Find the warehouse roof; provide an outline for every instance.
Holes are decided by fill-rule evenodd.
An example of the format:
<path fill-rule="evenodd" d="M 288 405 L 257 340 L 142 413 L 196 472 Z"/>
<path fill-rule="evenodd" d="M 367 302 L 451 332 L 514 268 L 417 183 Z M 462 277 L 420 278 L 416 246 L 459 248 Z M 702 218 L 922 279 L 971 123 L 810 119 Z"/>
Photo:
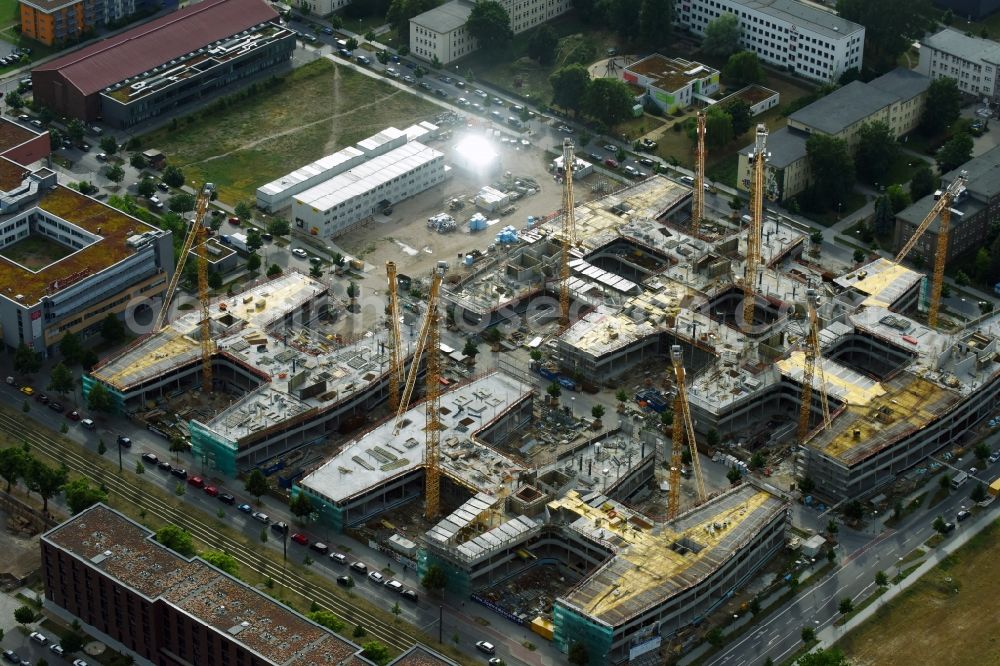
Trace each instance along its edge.
<path fill-rule="evenodd" d="M 795 0 L 744 0 L 740 3 L 749 9 L 753 9 L 779 20 L 785 21 L 802 29 L 809 30 L 832 39 L 838 39 L 864 28 L 860 25 L 842 18 L 836 14 Z"/>
<path fill-rule="evenodd" d="M 926 91 L 929 87 L 931 81 L 930 77 L 915 71 L 902 67 L 897 68 L 869 82 L 869 86 L 894 95 L 901 101 L 907 101 Z"/>
<path fill-rule="evenodd" d="M 466 24 L 472 9 L 473 5 L 463 0 L 452 0 L 452 1 L 420 14 L 409 20 L 416 25 L 440 33 L 446 33 L 454 30 Z"/>
<path fill-rule="evenodd" d="M 940 31 L 923 39 L 923 44 L 934 49 L 953 55 L 962 59 L 975 62 L 982 61 L 987 61 L 995 63 L 1000 62 L 1000 44 L 992 40 L 973 37 L 967 35 L 962 32 L 949 28 L 945 28 Z"/>
<path fill-rule="evenodd" d="M 895 94 L 876 88 L 861 81 L 854 81 L 790 115 L 789 119 L 830 135 L 838 134 L 856 123 L 867 119 L 880 110 L 898 100 Z"/>
<path fill-rule="evenodd" d="M 35 68 L 33 72 L 57 71 L 84 95 L 94 94 L 109 86 L 146 71 L 212 43 L 278 17 L 276 11 L 260 0 L 205 0 L 82 49 Z"/>

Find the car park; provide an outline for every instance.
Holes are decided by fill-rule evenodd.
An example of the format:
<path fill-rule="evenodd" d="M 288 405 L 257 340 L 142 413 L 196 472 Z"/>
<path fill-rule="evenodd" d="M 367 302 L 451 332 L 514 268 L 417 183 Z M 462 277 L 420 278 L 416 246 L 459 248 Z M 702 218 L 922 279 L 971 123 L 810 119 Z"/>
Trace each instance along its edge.
<path fill-rule="evenodd" d="M 368 574 L 369 581 L 379 584 L 383 584 L 385 577 L 379 571 L 373 571 Z"/>
<path fill-rule="evenodd" d="M 158 458 L 155 454 L 148 452 L 143 453 L 141 457 L 144 462 L 155 465 L 159 462 Z"/>
<path fill-rule="evenodd" d="M 238 506 L 237 509 L 242 512 L 250 514 L 251 512 L 252 514 L 252 507 L 248 504 L 245 504 L 245 503 Z"/>
<path fill-rule="evenodd" d="M 478 650 L 487 654 L 491 654 L 491 655 L 495 653 L 495 647 L 493 644 L 486 641 L 478 641 L 475 645 Z"/>
<path fill-rule="evenodd" d="M 187 471 L 183 468 L 172 468 L 170 472 L 172 475 L 183 480 L 186 480 L 188 475 Z"/>
<path fill-rule="evenodd" d="M 365 66 L 370 65 L 371 61 L 370 58 L 367 57 L 363 55 L 359 55 L 356 57 L 356 61 L 360 64 L 365 65 Z"/>
<path fill-rule="evenodd" d="M 338 585 L 346 587 L 353 587 L 354 582 L 352 577 L 348 575 L 340 575 L 336 580 Z"/>
<path fill-rule="evenodd" d="M 118 445 L 125 448 L 131 448 L 132 445 L 131 438 L 119 435 L 117 439 Z"/>
<path fill-rule="evenodd" d="M 337 552 L 333 552 L 329 554 L 329 559 L 338 564 L 346 564 L 347 558 L 345 554 Z"/>
<path fill-rule="evenodd" d="M 363 574 L 367 572 L 367 565 L 360 561 L 355 561 L 349 566 L 354 570 L 358 572 Z"/>
<path fill-rule="evenodd" d="M 306 546 L 310 543 L 308 537 L 301 533 L 295 533 L 290 536 L 292 541 L 301 545 Z"/>
<path fill-rule="evenodd" d="M 418 85 L 421 88 L 425 90 L 431 90 L 431 88 L 430 84 L 425 81 L 420 81 Z"/>
<path fill-rule="evenodd" d="M 403 76 L 403 80 L 406 84 L 410 85 L 414 85 L 416 82 L 415 78 L 409 75 Z"/>
<path fill-rule="evenodd" d="M 617 161 L 611 158 L 608 158 L 604 160 L 604 165 L 610 168 L 618 168 L 618 165 L 619 166 Z"/>
<path fill-rule="evenodd" d="M 235 504 L 235 498 L 232 494 L 226 493 L 218 495 L 217 499 L 222 502 L 231 505 Z"/>
<path fill-rule="evenodd" d="M 391 579 L 385 583 L 385 587 L 390 590 L 397 593 L 401 593 L 403 591 L 404 587 L 402 583 L 395 579 Z"/>
<path fill-rule="evenodd" d="M 270 519 L 268 515 L 262 512 L 255 512 L 252 514 L 252 518 L 262 523 L 266 524 L 270 522 Z"/>
<path fill-rule="evenodd" d="M 406 589 L 401 592 L 402 597 L 414 602 L 418 602 L 419 598 L 418 594 L 415 590 L 411 589 Z"/>
<path fill-rule="evenodd" d="M 349 59 L 353 57 L 353 52 L 345 48 L 338 49 L 338 54 L 345 59 Z"/>
<path fill-rule="evenodd" d="M 441 89 L 434 89 L 433 94 L 441 98 L 446 99 L 448 98 L 448 93 Z"/>

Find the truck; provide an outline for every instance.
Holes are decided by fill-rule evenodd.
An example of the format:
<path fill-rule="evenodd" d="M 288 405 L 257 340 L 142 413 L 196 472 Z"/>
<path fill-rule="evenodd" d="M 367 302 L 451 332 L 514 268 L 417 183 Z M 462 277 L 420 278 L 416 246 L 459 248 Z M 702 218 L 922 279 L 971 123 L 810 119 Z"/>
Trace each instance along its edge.
<path fill-rule="evenodd" d="M 247 241 L 246 235 L 241 233 L 234 233 L 232 234 L 220 234 L 219 239 L 222 243 L 242 252 L 248 252 Z"/>
<path fill-rule="evenodd" d="M 952 489 L 957 489 L 963 485 L 967 481 L 969 477 L 968 472 L 960 471 L 952 477 L 950 482 Z"/>
<path fill-rule="evenodd" d="M 993 497 L 997 497 L 1000 493 L 1000 476 L 989 485 L 988 490 L 989 495 Z"/>
<path fill-rule="evenodd" d="M 651 409 L 658 413 L 664 412 L 668 406 L 668 401 L 666 397 L 656 389 L 643 389 L 635 394 L 634 399 L 641 407 Z"/>

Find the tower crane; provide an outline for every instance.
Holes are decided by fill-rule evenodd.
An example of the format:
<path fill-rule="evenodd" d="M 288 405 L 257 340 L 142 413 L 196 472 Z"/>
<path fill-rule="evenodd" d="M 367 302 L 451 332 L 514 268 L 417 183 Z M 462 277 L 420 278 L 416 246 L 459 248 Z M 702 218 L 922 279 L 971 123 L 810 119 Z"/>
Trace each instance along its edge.
<path fill-rule="evenodd" d="M 708 498 L 699 459 L 690 408 L 686 388 L 686 375 L 683 363 L 683 351 L 680 345 L 671 345 L 671 358 L 676 376 L 677 390 L 677 398 L 674 405 L 680 407 L 682 423 L 692 459 L 692 467 L 696 483 L 699 502 L 703 502 Z M 675 420 L 679 417 L 675 411 Z M 675 435 L 675 446 L 677 440 Z"/>
<path fill-rule="evenodd" d="M 440 291 L 441 280 L 445 269 L 440 265 L 433 275 L 428 300 L 428 315 L 424 320 L 418 335 L 411 363 L 396 412 L 393 436 L 398 435 L 402 427 L 404 415 L 410 402 L 419 372 L 419 367 L 424 354 L 430 346 L 430 342 L 432 323 L 431 312 L 436 312 Z M 439 348 L 436 347 L 430 352 L 435 356 Z"/>
<path fill-rule="evenodd" d="M 561 234 L 562 245 L 560 271 L 560 325 L 566 328 L 569 324 L 570 296 L 569 290 L 570 270 L 569 264 L 570 258 L 570 250 L 575 241 L 575 208 L 573 190 L 573 175 L 575 162 L 573 142 L 568 138 L 564 138 L 563 147 L 564 186 L 563 191 L 563 214 Z"/>
<path fill-rule="evenodd" d="M 813 378 L 818 364 L 819 371 L 821 407 L 823 420 L 821 431 L 830 427 L 831 421 L 826 385 L 819 342 L 819 329 L 816 308 L 819 302 L 818 293 L 813 289 L 807 289 L 807 303 L 809 328 L 804 353 L 805 357 L 803 375 L 802 399 L 800 407 L 798 430 L 798 439 L 800 444 L 805 442 L 809 434 L 809 429 L 812 405 Z"/>
<path fill-rule="evenodd" d="M 935 193 L 936 200 L 930 211 L 895 257 L 895 263 L 900 263 L 912 249 L 922 235 L 935 219 L 939 219 L 939 226 L 928 315 L 928 323 L 932 328 L 937 325 L 945 264 L 947 259 L 948 237 L 952 204 L 965 190 L 968 172 L 963 170 L 959 175 L 943 192 Z"/>
<path fill-rule="evenodd" d="M 196 213 L 193 221 L 186 234 L 175 266 L 175 270 L 164 293 L 162 306 L 152 325 L 152 332 L 157 332 L 164 327 L 171 302 L 182 275 L 189 252 L 202 232 L 204 218 L 207 210 L 210 194 L 204 191 L 198 195 L 196 206 Z"/>
<path fill-rule="evenodd" d="M 744 279 L 744 320 L 746 326 L 752 326 L 754 319 L 754 303 L 757 275 L 761 261 L 761 251 L 763 215 L 763 204 L 767 155 L 766 148 L 768 133 L 766 125 L 758 124 L 756 130 L 756 139 L 753 153 L 749 156 L 752 170 L 751 195 L 751 222 L 747 238 L 747 252 Z"/>
<path fill-rule="evenodd" d="M 440 382 L 441 370 L 440 366 L 439 317 L 438 298 L 429 301 L 426 323 L 428 326 L 426 387 L 425 416 L 425 517 L 429 520 L 437 519 L 440 510 L 440 434 L 443 427 L 439 419 L 440 401 Z M 432 277 L 432 293 L 438 293 L 445 269 L 440 262 Z"/>
<path fill-rule="evenodd" d="M 395 410 L 399 408 L 400 392 L 400 386 L 403 378 L 403 363 L 402 338 L 400 326 L 400 313 L 398 295 L 397 275 L 396 264 L 390 260 L 386 265 L 389 299 L 388 310 L 390 337 L 390 368 L 388 380 L 389 386 L 389 401 L 390 409 Z"/>
<path fill-rule="evenodd" d="M 685 434 L 683 427 L 679 421 L 683 412 L 679 391 L 674 400 L 674 422 L 672 426 L 672 442 L 669 483 L 668 510 L 668 518 L 672 519 L 679 515 L 682 456 Z"/>
<path fill-rule="evenodd" d="M 691 224 L 692 234 L 697 235 L 699 228 L 700 222 L 704 217 L 704 175 L 706 154 L 705 150 L 706 116 L 705 111 L 698 111 L 697 115 L 696 136 L 697 137 L 695 155 L 695 180 L 692 201 L 692 220 Z"/>

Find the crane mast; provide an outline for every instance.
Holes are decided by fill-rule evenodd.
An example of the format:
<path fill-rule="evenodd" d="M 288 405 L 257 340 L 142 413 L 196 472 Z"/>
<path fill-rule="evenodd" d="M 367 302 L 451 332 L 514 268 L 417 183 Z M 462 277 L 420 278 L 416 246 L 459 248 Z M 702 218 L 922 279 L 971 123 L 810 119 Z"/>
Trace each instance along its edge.
<path fill-rule="evenodd" d="M 808 437 L 812 405 L 813 380 L 818 364 L 819 370 L 821 407 L 823 420 L 821 430 L 829 428 L 831 424 L 829 405 L 818 334 L 818 319 L 816 310 L 819 300 L 817 292 L 810 288 L 807 292 L 807 301 L 809 328 L 804 353 L 803 385 L 798 428 L 798 439 L 800 443 L 804 443 Z"/>
<path fill-rule="evenodd" d="M 669 481 L 668 518 L 672 519 L 679 515 L 680 503 L 680 492 L 682 457 L 682 451 L 684 443 L 684 430 L 682 424 L 678 422 L 683 412 L 679 391 L 674 400 L 674 422 L 672 426 L 672 444 Z"/>
<path fill-rule="evenodd" d="M 171 302 L 182 275 L 186 260 L 190 251 L 199 237 L 208 205 L 209 194 L 204 191 L 199 195 L 196 205 L 196 213 L 193 221 L 186 234 L 176 261 L 175 269 L 168 284 L 167 289 L 164 293 L 162 306 L 153 323 L 151 332 L 158 332 L 164 327 Z"/>
<path fill-rule="evenodd" d="M 202 359 L 202 388 L 205 393 L 211 392 L 213 387 L 213 379 L 212 356 L 215 350 L 215 345 L 211 329 L 211 320 L 209 312 L 209 298 L 207 249 L 205 243 L 207 239 L 207 231 L 203 224 L 203 218 L 207 211 L 208 195 L 204 194 L 199 197 L 199 202 L 205 202 L 196 208 L 194 226 L 197 230 L 198 239 L 197 252 L 198 261 L 197 270 L 198 292 L 200 308 L 200 343 Z"/>
<path fill-rule="evenodd" d="M 570 250 L 575 241 L 575 210 L 573 190 L 573 174 L 575 161 L 573 142 L 567 137 L 563 144 L 563 162 L 564 172 L 562 234 L 561 262 L 560 267 L 560 324 L 564 327 L 569 326 L 570 295 L 569 291 L 570 269 Z"/>
<path fill-rule="evenodd" d="M 928 315 L 928 322 L 931 327 L 936 327 L 938 319 L 945 264 L 947 259 L 948 236 L 952 205 L 965 189 L 967 178 L 967 171 L 962 171 L 959 175 L 937 198 L 930 211 L 895 258 L 895 263 L 900 263 L 912 249 L 922 235 L 935 219 L 939 219 L 939 229 L 935 252 L 935 257 Z"/>
<path fill-rule="evenodd" d="M 706 116 L 704 111 L 697 112 L 695 164 L 695 180 L 692 198 L 692 220 L 691 224 L 692 234 L 697 235 L 700 223 L 704 216 L 704 178 L 706 154 L 705 150 Z"/>
<path fill-rule="evenodd" d="M 766 162 L 767 158 L 766 146 L 768 133 L 767 126 L 758 123 L 754 151 L 750 156 L 752 170 L 751 197 L 751 222 L 747 238 L 747 251 L 744 280 L 744 316 L 745 326 L 752 326 L 754 319 L 754 304 L 757 275 L 761 261 L 761 251 Z"/>
<path fill-rule="evenodd" d="M 432 324 L 430 314 L 431 310 L 436 308 L 440 290 L 440 279 L 432 279 L 431 288 L 428 299 L 428 316 L 426 316 L 419 332 L 414 350 L 413 356 L 396 412 L 393 436 L 398 435 L 403 423 L 403 417 L 410 402 L 419 372 L 419 368 L 423 354 L 429 345 L 430 332 Z"/>
<path fill-rule="evenodd" d="M 699 498 L 699 502 L 704 502 L 707 498 L 707 494 L 699 458 L 689 403 L 686 390 L 686 375 L 683 363 L 683 351 L 680 345 L 671 345 L 671 357 L 676 376 L 677 386 L 677 398 L 675 404 L 681 408 L 681 417 L 685 435 L 692 459 L 692 466 Z M 675 421 L 678 416 L 675 411 Z"/>
<path fill-rule="evenodd" d="M 389 401 L 390 409 L 396 410 L 399 406 L 401 380 L 403 380 L 403 362 L 402 337 L 401 333 L 396 264 L 390 260 L 386 265 L 387 280 L 389 297 L 388 312 L 390 336 L 390 368 L 388 380 L 389 386 Z"/>
<path fill-rule="evenodd" d="M 429 520 L 437 519 L 440 511 L 440 434 L 443 427 L 439 419 L 440 401 L 440 381 L 441 373 L 439 351 L 439 328 L 438 295 L 444 271 L 440 262 L 433 275 L 426 322 L 428 326 L 425 416 L 425 434 L 426 438 L 425 455 L 425 517 Z"/>

